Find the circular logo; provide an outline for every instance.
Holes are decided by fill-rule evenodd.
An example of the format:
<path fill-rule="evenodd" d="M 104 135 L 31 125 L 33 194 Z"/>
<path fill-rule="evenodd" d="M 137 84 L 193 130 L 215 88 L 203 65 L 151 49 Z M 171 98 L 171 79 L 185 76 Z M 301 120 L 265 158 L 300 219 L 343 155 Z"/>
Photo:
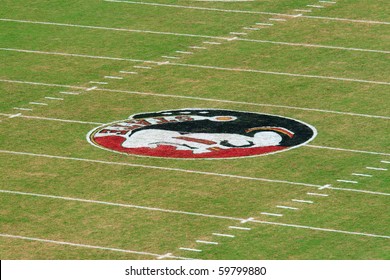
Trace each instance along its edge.
<path fill-rule="evenodd" d="M 103 125 L 92 130 L 87 137 L 89 142 L 96 146 L 107 150 L 134 155 L 157 157 L 194 159 L 199 158 L 226 158 L 243 157 L 263 155 L 287 150 L 306 144 L 316 136 L 316 128 L 297 120 L 273 115 L 248 112 L 214 109 L 181 109 L 131 115 L 128 119 Z"/>

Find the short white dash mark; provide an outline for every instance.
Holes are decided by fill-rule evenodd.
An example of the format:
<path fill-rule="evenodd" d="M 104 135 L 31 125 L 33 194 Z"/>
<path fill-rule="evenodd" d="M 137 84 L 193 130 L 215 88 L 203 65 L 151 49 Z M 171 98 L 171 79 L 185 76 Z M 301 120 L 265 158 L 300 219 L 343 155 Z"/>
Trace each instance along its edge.
<path fill-rule="evenodd" d="M 34 105 L 47 106 L 48 104 L 47 103 L 35 102 L 29 102 L 29 104 Z"/>
<path fill-rule="evenodd" d="M 390 164 L 390 161 L 388 161 L 382 160 L 381 163 Z"/>
<path fill-rule="evenodd" d="M 307 192 L 307 195 L 315 196 L 328 197 L 329 195 L 328 194 L 324 194 L 318 193 Z"/>
<path fill-rule="evenodd" d="M 59 93 L 63 94 L 72 95 L 78 95 L 81 93 L 77 92 L 72 92 L 62 91 Z"/>
<path fill-rule="evenodd" d="M 127 74 L 138 74 L 138 72 L 130 71 L 119 71 L 120 73 Z"/>
<path fill-rule="evenodd" d="M 178 249 L 182 250 L 196 252 L 202 252 L 202 250 L 189 248 L 181 247 Z"/>
<path fill-rule="evenodd" d="M 274 21 L 284 21 L 282 22 L 286 21 L 286 19 L 276 18 L 269 18 L 269 20 Z"/>
<path fill-rule="evenodd" d="M 123 79 L 123 77 L 115 76 L 104 76 L 104 78 L 109 79 L 119 79 L 117 80 Z"/>
<path fill-rule="evenodd" d="M 235 35 L 247 35 L 247 33 L 241 32 L 230 32 L 230 34 Z"/>
<path fill-rule="evenodd" d="M 295 207 L 285 206 L 278 205 L 275 207 L 283 209 L 295 210 L 299 210 L 300 209 Z"/>
<path fill-rule="evenodd" d="M 230 229 L 244 230 L 248 231 L 252 229 L 251 228 L 241 227 L 233 226 L 229 226 Z"/>
<path fill-rule="evenodd" d="M 233 238 L 236 236 L 229 234 L 216 233 L 212 233 L 212 235 L 217 236 L 224 237 Z"/>
<path fill-rule="evenodd" d="M 185 51 L 176 51 L 176 53 L 185 54 L 193 54 L 193 52 Z"/>
<path fill-rule="evenodd" d="M 339 182 L 345 183 L 358 184 L 358 182 L 357 181 L 345 180 L 336 180 Z"/>
<path fill-rule="evenodd" d="M 65 100 L 63 98 L 51 97 L 45 97 L 45 99 L 54 100 Z"/>
<path fill-rule="evenodd" d="M 263 23 L 259 22 L 254 24 L 257 24 L 255 25 L 268 26 L 272 26 L 275 24 L 271 23 Z"/>
<path fill-rule="evenodd" d="M 208 49 L 206 47 L 196 46 L 191 46 L 188 48 L 195 49 Z"/>
<path fill-rule="evenodd" d="M 262 30 L 259 28 L 245 27 L 244 27 L 243 29 L 246 30 L 250 30 L 255 31 Z"/>
<path fill-rule="evenodd" d="M 109 84 L 106 82 L 92 81 L 88 82 L 92 84 L 98 84 L 105 85 Z"/>
<path fill-rule="evenodd" d="M 180 59 L 180 57 L 172 56 L 161 56 L 161 57 L 169 59 Z"/>
<path fill-rule="evenodd" d="M 307 200 L 292 199 L 293 202 L 304 203 L 312 204 L 315 202 Z"/>
<path fill-rule="evenodd" d="M 12 109 L 18 110 L 27 111 L 31 111 L 34 109 L 26 108 L 15 107 Z"/>
<path fill-rule="evenodd" d="M 259 213 L 263 215 L 274 216 L 281 217 L 284 215 L 282 214 L 271 213 L 265 212 L 264 212 Z"/>
<path fill-rule="evenodd" d="M 368 177 L 373 177 L 373 175 L 368 174 L 356 173 L 352 173 L 353 176 Z"/>
<path fill-rule="evenodd" d="M 144 69 L 152 69 L 152 67 L 146 66 L 133 66 L 133 68 Z"/>
<path fill-rule="evenodd" d="M 370 167 L 366 167 L 366 169 L 380 171 L 386 171 L 389 169 L 384 168 Z"/>
<path fill-rule="evenodd" d="M 196 240 L 197 243 L 200 243 L 214 245 L 218 245 L 219 243 L 218 242 L 214 242 L 201 240 Z"/>
<path fill-rule="evenodd" d="M 296 9 L 293 11 L 300 12 L 309 12 L 309 13 L 313 11 L 309 9 Z"/>
<path fill-rule="evenodd" d="M 324 8 L 324 6 L 320 5 L 306 5 L 307 7 L 318 8 Z"/>
<path fill-rule="evenodd" d="M 222 43 L 216 42 L 205 41 L 202 43 L 206 44 L 215 45 L 219 45 Z"/>

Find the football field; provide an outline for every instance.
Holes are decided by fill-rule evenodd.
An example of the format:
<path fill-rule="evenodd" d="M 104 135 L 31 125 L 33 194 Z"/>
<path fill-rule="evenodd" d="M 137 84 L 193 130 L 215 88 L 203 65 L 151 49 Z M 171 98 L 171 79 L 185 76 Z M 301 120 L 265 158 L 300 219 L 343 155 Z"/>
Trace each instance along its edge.
<path fill-rule="evenodd" d="M 341 0 L 329 1 L 307 0 L 148 0 L 143 1 L 111 0 L 30 0 L 1 0 L 0 6 L 0 259 L 309 259 L 390 259 L 390 6 L 387 0 Z M 126 153 L 123 147 L 112 148 L 112 141 L 98 142 L 103 132 L 123 140 L 120 130 L 138 115 L 156 114 L 158 120 L 173 128 L 194 125 L 195 121 L 183 121 L 191 115 L 198 121 L 207 121 L 224 128 L 248 111 L 253 116 L 264 116 L 302 124 L 312 135 L 284 150 L 273 146 L 277 139 L 292 139 L 302 130 L 291 131 L 278 125 L 260 127 L 248 126 L 245 132 L 271 136 L 272 152 L 229 157 L 206 158 L 211 154 L 238 147 L 237 141 L 251 138 L 231 133 L 233 141 L 205 150 L 199 147 L 210 144 L 222 134 L 214 134 L 207 140 L 169 132 L 177 146 L 160 141 L 172 153 L 192 154 L 195 158 Z M 142 151 L 150 151 L 156 144 L 151 139 L 141 138 L 145 141 Z M 145 128 L 152 138 L 163 136 Z M 202 137 L 205 127 L 191 135 Z M 214 112 L 225 114 L 209 117 L 201 115 Z M 136 145 L 128 138 L 126 146 Z"/>

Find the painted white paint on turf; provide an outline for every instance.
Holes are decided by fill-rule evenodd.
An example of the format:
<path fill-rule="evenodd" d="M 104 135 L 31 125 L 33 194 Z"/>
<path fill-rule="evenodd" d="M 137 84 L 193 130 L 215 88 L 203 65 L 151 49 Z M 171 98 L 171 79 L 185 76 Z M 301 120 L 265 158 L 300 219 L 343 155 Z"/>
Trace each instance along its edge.
<path fill-rule="evenodd" d="M 307 192 L 307 195 L 316 196 L 324 197 L 328 197 L 329 195 L 328 194 L 324 194 L 318 193 Z"/>
<path fill-rule="evenodd" d="M 324 6 L 320 5 L 306 5 L 307 7 L 318 8 L 324 8 Z"/>
<path fill-rule="evenodd" d="M 33 105 L 48 106 L 48 104 L 47 103 L 35 102 L 29 102 L 29 104 Z"/>
<path fill-rule="evenodd" d="M 286 21 L 286 19 L 276 18 L 269 18 L 270 21 L 278 21 L 282 22 Z"/>
<path fill-rule="evenodd" d="M 202 250 L 190 248 L 182 247 L 178 248 L 181 250 L 196 252 L 202 252 Z"/>
<path fill-rule="evenodd" d="M 371 167 L 366 167 L 366 169 L 378 171 L 387 171 L 389 170 L 385 168 Z"/>
<path fill-rule="evenodd" d="M 357 181 L 343 180 L 339 179 L 336 181 L 344 183 L 358 184 L 358 182 Z"/>
<path fill-rule="evenodd" d="M 390 164 L 390 161 L 388 161 L 382 160 L 381 163 Z"/>
<path fill-rule="evenodd" d="M 220 243 L 216 242 L 208 241 L 200 240 L 196 240 L 197 243 L 208 244 L 213 245 L 217 245 Z"/>
<path fill-rule="evenodd" d="M 239 223 L 242 223 L 243 224 L 248 222 L 252 220 L 255 220 L 253 219 L 255 218 L 251 217 L 250 218 L 243 220 Z"/>
<path fill-rule="evenodd" d="M 334 150 L 338 151 L 347 152 L 359 153 L 366 154 L 379 155 L 390 156 L 390 153 L 376 152 L 371 151 L 357 150 L 340 148 L 323 146 L 313 145 L 308 144 L 308 145 L 304 146 L 306 147 L 322 149 Z"/>
<path fill-rule="evenodd" d="M 284 214 L 270 213 L 266 212 L 262 212 L 259 214 L 271 216 L 282 217 L 283 215 Z"/>
<path fill-rule="evenodd" d="M 115 79 L 119 80 L 123 79 L 123 77 L 115 76 L 104 76 L 104 78 L 109 79 Z"/>
<path fill-rule="evenodd" d="M 63 98 L 51 97 L 45 97 L 45 99 L 52 100 L 61 100 L 59 101 L 65 100 Z"/>
<path fill-rule="evenodd" d="M 358 173 L 352 173 L 351 175 L 355 176 L 366 177 L 373 177 L 373 175 Z"/>
<path fill-rule="evenodd" d="M 216 233 L 212 233 L 212 235 L 217 236 L 224 237 L 233 238 L 236 236 L 229 234 Z"/>
<path fill-rule="evenodd" d="M 121 73 L 126 74 L 135 74 L 133 75 L 138 74 L 138 72 L 130 71 L 126 71 L 120 70 L 122 71 L 118 71 Z"/>
<path fill-rule="evenodd" d="M 300 203 L 304 203 L 313 204 L 314 202 L 313 201 L 305 200 L 296 199 L 292 199 L 291 201 Z"/>
<path fill-rule="evenodd" d="M 348 112 L 336 111 L 319 109 L 315 108 L 310 108 L 290 106 L 283 105 L 269 104 L 249 102 L 226 100 L 209 98 L 198 97 L 194 96 L 185 96 L 173 94 L 165 94 L 145 92 L 131 91 L 120 90 L 104 89 L 97 89 L 102 91 L 123 93 L 141 95 L 157 96 L 161 97 L 172 98 L 176 98 L 205 101 L 235 104 L 250 105 L 255 106 L 266 107 L 281 108 L 297 110 L 318 112 L 325 113 L 345 115 L 360 117 L 374 118 L 383 119 L 390 119 L 390 116 L 381 116 Z M 10 80 L 6 80 L 0 79 L 0 82 L 17 83 L 33 85 L 42 86 L 65 87 L 70 88 L 81 89 L 86 90 L 87 88 L 83 87 L 67 85 L 50 84 L 44 83 L 25 81 Z M 327 149 L 337 149 L 341 151 L 349 151 L 353 152 L 375 154 L 390 155 L 390 154 L 381 153 L 365 151 L 353 150 L 337 148 L 330 147 L 316 146 L 311 146 L 311 147 Z"/>
<path fill-rule="evenodd" d="M 133 68 L 144 69 L 152 69 L 152 67 L 146 66 L 133 66 Z"/>
<path fill-rule="evenodd" d="M 244 227 L 230 226 L 228 227 L 231 229 L 241 230 L 248 231 L 252 229 L 250 228 Z M 251 221 L 253 221 L 252 219 Z"/>
<path fill-rule="evenodd" d="M 28 111 L 32 111 L 34 109 L 29 108 L 17 107 L 12 108 L 16 110 Z"/>
<path fill-rule="evenodd" d="M 180 57 L 172 56 L 161 56 L 161 57 L 169 59 L 180 59 Z"/>
<path fill-rule="evenodd" d="M 75 92 L 63 91 L 58 92 L 62 94 L 73 95 L 78 95 L 81 93 L 77 92 Z"/>
<path fill-rule="evenodd" d="M 296 207 L 284 206 L 278 205 L 275 207 L 282 209 L 294 210 L 298 210 L 300 209 Z"/>
<path fill-rule="evenodd" d="M 17 191 L 5 190 L 0 190 L 0 193 L 5 193 L 17 195 L 23 195 L 40 197 L 73 201 L 88 203 L 102 204 L 112 206 L 134 208 L 153 211 L 157 211 L 169 213 L 189 215 L 196 216 L 219 219 L 241 221 L 245 219 L 239 218 L 199 213 L 182 211 L 157 208 L 125 204 L 83 199 L 58 196 L 41 194 L 21 192 Z M 339 230 L 315 227 L 302 225 L 288 224 L 276 222 L 272 222 L 257 220 L 252 220 L 248 222 L 280 226 L 284 226 L 298 228 L 309 229 L 328 232 L 342 233 L 347 234 L 358 235 L 372 237 L 385 238 L 390 239 L 390 236 L 381 235 L 364 233 Z M 230 235 L 217 233 L 212 234 L 227 237 L 234 237 L 234 235 Z"/>
<path fill-rule="evenodd" d="M 219 45 L 222 43 L 217 42 L 207 41 L 202 42 L 205 44 L 215 45 Z"/>
<path fill-rule="evenodd" d="M 193 52 L 185 51 L 175 51 L 176 53 L 183 54 L 193 54 Z"/>
<path fill-rule="evenodd" d="M 88 83 L 95 84 L 106 85 L 109 83 L 107 82 L 103 82 L 95 81 L 91 81 Z"/>
<path fill-rule="evenodd" d="M 59 245 L 63 245 L 93 249 L 112 251 L 124 253 L 127 253 L 140 255 L 144 255 L 156 257 L 160 257 L 163 255 L 152 253 L 137 251 L 122 249 L 107 247 L 91 245 L 76 243 L 61 241 L 52 240 L 32 237 L 30 237 L 0 233 L 0 237 L 7 238 L 26 240 L 30 241 L 34 241 Z M 169 258 L 175 259 L 190 260 L 187 258 L 185 258 L 173 256 L 169 256 Z"/>

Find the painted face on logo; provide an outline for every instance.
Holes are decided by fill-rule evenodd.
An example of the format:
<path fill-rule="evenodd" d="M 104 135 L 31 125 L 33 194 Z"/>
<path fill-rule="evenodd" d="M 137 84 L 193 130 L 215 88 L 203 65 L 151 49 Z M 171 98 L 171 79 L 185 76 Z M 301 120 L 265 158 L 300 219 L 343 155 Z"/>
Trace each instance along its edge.
<path fill-rule="evenodd" d="M 178 158 L 228 158 L 261 155 L 272 153 L 297 147 L 306 143 L 314 138 L 316 134 L 315 129 L 306 124 L 298 121 L 277 116 L 237 111 L 208 109 L 184 109 L 140 114 L 132 116 L 127 120 L 119 121 L 99 127 L 88 134 L 88 140 L 93 144 L 102 148 L 128 154 L 159 157 Z"/>

